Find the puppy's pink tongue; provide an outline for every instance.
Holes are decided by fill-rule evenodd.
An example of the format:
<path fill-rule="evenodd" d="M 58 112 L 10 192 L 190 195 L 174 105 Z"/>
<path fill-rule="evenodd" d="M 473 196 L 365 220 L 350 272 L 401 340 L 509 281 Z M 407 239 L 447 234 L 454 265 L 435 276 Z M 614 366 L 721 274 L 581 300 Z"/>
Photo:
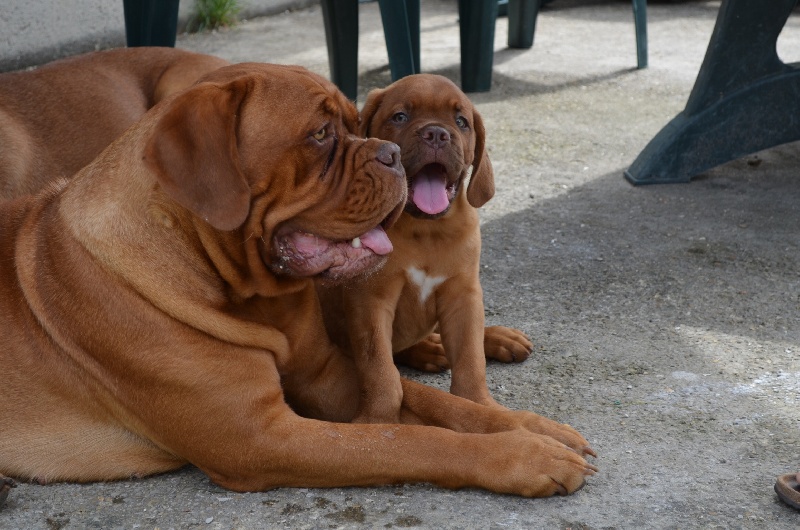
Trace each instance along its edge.
<path fill-rule="evenodd" d="M 382 227 L 379 226 L 364 234 L 359 238 L 362 245 L 368 248 L 378 255 L 384 255 L 389 253 L 393 250 L 393 246 L 386 233 Z"/>
<path fill-rule="evenodd" d="M 424 169 L 414 177 L 411 190 L 411 197 L 414 204 L 422 211 L 428 214 L 433 215 L 440 213 L 448 207 L 449 203 L 446 188 L 446 180 L 445 175 L 441 172 L 431 171 L 427 171 Z"/>

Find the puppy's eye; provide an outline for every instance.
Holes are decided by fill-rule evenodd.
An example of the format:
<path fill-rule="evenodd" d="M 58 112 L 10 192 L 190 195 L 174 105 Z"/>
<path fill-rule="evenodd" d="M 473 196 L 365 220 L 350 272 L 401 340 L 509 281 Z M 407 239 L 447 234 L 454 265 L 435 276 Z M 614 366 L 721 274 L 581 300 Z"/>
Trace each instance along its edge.
<path fill-rule="evenodd" d="M 460 128 L 465 129 L 469 126 L 468 121 L 462 116 L 458 116 L 456 119 L 456 123 Z"/>
<path fill-rule="evenodd" d="M 408 116 L 406 113 L 402 112 L 396 112 L 392 117 L 392 121 L 395 123 L 404 123 L 408 121 Z"/>
<path fill-rule="evenodd" d="M 327 127 L 323 127 L 323 128 L 316 132 L 313 136 L 314 139 L 321 142 L 327 135 Z"/>

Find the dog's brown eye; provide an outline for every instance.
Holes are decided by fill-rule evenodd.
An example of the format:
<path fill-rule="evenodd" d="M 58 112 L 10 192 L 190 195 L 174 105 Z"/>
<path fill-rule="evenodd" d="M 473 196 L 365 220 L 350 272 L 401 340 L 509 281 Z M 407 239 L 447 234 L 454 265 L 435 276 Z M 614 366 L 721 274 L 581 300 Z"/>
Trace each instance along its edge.
<path fill-rule="evenodd" d="M 403 123 L 407 121 L 408 121 L 408 115 L 403 112 L 397 112 L 392 116 L 392 120 L 396 123 Z"/>
<path fill-rule="evenodd" d="M 460 128 L 465 129 L 468 127 L 468 123 L 466 119 L 462 116 L 458 116 L 456 119 L 456 123 Z"/>
<path fill-rule="evenodd" d="M 313 135 L 313 138 L 318 141 L 322 141 L 327 135 L 327 127 L 324 127 L 321 129 Z"/>

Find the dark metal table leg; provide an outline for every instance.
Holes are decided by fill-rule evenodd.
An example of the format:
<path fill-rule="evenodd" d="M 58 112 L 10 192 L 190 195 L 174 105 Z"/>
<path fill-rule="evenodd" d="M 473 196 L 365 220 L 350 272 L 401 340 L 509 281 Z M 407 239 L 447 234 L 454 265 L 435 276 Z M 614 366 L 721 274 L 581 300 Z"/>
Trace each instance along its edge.
<path fill-rule="evenodd" d="M 687 182 L 694 176 L 710 168 L 760 150 L 800 139 L 800 69 L 782 62 L 777 55 L 775 42 L 798 0 L 772 0 L 765 2 L 746 0 L 723 0 L 706 55 L 685 108 L 655 136 L 625 173 L 625 177 L 633 184 Z"/>

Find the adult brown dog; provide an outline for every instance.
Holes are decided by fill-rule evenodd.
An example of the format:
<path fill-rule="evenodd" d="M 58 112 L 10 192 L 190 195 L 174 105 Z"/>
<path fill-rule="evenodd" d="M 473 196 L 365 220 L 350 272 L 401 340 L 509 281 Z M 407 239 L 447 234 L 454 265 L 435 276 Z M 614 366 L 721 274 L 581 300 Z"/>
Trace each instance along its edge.
<path fill-rule="evenodd" d="M 220 485 L 237 490 L 257 490 L 283 486 L 336 486 L 425 481 L 452 488 L 470 486 L 529 496 L 574 492 L 595 469 L 580 455 L 592 452 L 585 440 L 571 428 L 530 413 L 496 410 L 405 380 L 400 425 L 350 425 L 358 407 L 359 389 L 351 360 L 330 342 L 324 328 L 313 279 L 343 280 L 378 266 L 390 247 L 381 226 L 390 226 L 405 202 L 406 188 L 397 145 L 356 136 L 357 110 L 331 83 L 298 67 L 246 64 L 220 68 L 187 90 L 157 105 L 71 180 L 57 182 L 39 194 L 4 203 L 0 207 L 0 359 L 4 377 L 0 390 L 0 473 L 37 481 L 95 481 L 158 473 L 194 463 Z M 359 236 L 362 248 L 350 245 Z"/>
<path fill-rule="evenodd" d="M 125 48 L 85 54 L 53 62 L 33 70 L 0 74 L 0 198 L 9 198 L 38 191 L 48 182 L 60 177 L 69 177 L 89 162 L 155 104 L 168 95 L 186 88 L 203 75 L 229 63 L 221 58 L 170 48 Z"/>
<path fill-rule="evenodd" d="M 527 359 L 532 345 L 521 331 L 499 326 L 484 329 L 484 310 L 479 275 L 481 240 L 477 209 L 494 195 L 493 169 L 485 148 L 485 131 L 481 116 L 464 93 L 446 77 L 428 74 L 407 76 L 384 89 L 370 91 L 361 114 L 360 134 L 398 143 L 407 177 L 409 197 L 403 214 L 388 234 L 395 248 L 384 268 L 351 287 L 321 290 L 326 321 L 332 338 L 353 353 L 362 383 L 363 404 L 357 419 L 364 422 L 395 421 L 402 395 L 401 381 L 392 359 L 427 370 L 451 366 L 451 393 L 485 404 L 496 405 L 485 384 L 486 356 L 507 362 Z M 441 334 L 433 340 L 423 340 L 437 327 Z"/>

